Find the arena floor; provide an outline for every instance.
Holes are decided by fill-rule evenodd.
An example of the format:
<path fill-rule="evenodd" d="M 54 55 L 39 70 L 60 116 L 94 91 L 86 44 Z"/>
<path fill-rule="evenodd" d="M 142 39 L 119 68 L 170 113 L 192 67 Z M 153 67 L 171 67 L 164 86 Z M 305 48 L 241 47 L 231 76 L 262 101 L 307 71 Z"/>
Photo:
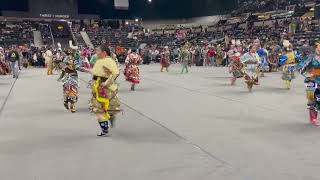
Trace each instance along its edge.
<path fill-rule="evenodd" d="M 72 114 L 63 109 L 61 83 L 56 81 L 59 75 L 47 77 L 44 69 L 30 69 L 22 71 L 18 80 L 14 81 L 9 77 L 0 76 L 0 175 L 3 180 L 94 180 L 98 179 L 123 180 L 242 180 L 319 180 L 320 161 L 318 157 L 320 146 L 320 129 L 309 125 L 304 94 L 303 78 L 299 76 L 294 82 L 292 91 L 284 89 L 280 73 L 267 74 L 261 81 L 261 85 L 253 88 L 253 93 L 248 93 L 243 81 L 238 81 L 235 87 L 229 86 L 229 75 L 226 68 L 193 67 L 190 74 L 179 75 L 180 66 L 172 66 L 169 73 L 159 73 L 159 65 L 141 66 L 142 82 L 134 93 L 130 91 L 130 85 L 120 77 L 121 90 L 120 95 L 123 105 L 124 112 L 118 116 L 117 127 L 113 129 L 111 137 L 97 138 L 98 125 L 93 115 L 88 112 L 88 101 L 90 93 L 86 83 L 90 79 L 89 75 L 81 73 L 81 92 L 77 114 Z"/>

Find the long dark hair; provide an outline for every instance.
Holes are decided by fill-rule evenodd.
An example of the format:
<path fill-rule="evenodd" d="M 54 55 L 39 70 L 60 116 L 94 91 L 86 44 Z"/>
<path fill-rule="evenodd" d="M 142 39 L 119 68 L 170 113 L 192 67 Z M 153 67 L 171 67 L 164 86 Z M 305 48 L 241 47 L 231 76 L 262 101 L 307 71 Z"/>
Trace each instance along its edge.
<path fill-rule="evenodd" d="M 101 51 L 103 51 L 107 53 L 107 56 L 111 56 L 111 51 L 109 47 L 108 48 L 108 44 L 104 43 L 105 44 L 101 44 L 100 47 Z"/>

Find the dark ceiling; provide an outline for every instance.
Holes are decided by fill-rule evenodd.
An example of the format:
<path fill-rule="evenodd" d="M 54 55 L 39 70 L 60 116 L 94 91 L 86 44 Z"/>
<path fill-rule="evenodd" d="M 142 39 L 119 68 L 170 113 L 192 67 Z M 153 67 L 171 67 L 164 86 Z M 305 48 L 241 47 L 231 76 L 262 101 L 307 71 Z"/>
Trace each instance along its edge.
<path fill-rule="evenodd" d="M 145 18 L 188 18 L 198 16 L 205 16 L 210 15 L 223 14 L 231 11 L 235 8 L 236 4 L 236 0 L 154 0 L 150 3 L 147 2 L 147 0 L 131 0 L 130 2 L 132 15 L 135 16 Z"/>
<path fill-rule="evenodd" d="M 152 0 L 151 3 L 146 0 L 129 0 L 130 7 L 128 11 L 123 11 L 114 9 L 114 0 L 74 0 L 74 3 L 77 4 L 79 14 L 94 14 L 101 15 L 102 18 L 132 18 L 155 19 L 162 19 L 183 18 L 187 18 L 194 17 L 211 15 L 224 14 L 229 12 L 233 10 L 236 6 L 237 0 Z M 27 11 L 30 9 L 28 4 L 30 0 L 0 0 L 0 8 L 3 10 Z M 59 6 L 57 3 L 57 9 Z"/>

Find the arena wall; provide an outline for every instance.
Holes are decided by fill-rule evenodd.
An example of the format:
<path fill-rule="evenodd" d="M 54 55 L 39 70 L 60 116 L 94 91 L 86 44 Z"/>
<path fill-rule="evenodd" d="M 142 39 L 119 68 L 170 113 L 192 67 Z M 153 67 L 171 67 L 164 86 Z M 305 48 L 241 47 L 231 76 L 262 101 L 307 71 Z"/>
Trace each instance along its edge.
<path fill-rule="evenodd" d="M 218 15 L 220 16 L 212 16 L 198 17 L 187 19 L 166 20 L 151 20 L 143 21 L 143 24 L 145 28 L 150 29 L 163 28 L 169 26 L 177 27 L 182 26 L 186 27 L 191 26 L 208 25 L 212 25 L 216 23 L 220 20 L 227 17 L 228 16 L 222 16 Z"/>

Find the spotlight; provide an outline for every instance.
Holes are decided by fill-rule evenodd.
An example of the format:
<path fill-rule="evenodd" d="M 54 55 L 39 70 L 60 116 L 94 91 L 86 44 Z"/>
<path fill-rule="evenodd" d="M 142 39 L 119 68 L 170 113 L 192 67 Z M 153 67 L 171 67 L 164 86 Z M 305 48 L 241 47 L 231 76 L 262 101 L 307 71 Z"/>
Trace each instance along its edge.
<path fill-rule="evenodd" d="M 151 1 L 153 0 L 148 0 L 149 3 L 153 2 Z"/>
<path fill-rule="evenodd" d="M 136 17 L 135 22 L 138 22 L 140 20 L 137 18 Z"/>

